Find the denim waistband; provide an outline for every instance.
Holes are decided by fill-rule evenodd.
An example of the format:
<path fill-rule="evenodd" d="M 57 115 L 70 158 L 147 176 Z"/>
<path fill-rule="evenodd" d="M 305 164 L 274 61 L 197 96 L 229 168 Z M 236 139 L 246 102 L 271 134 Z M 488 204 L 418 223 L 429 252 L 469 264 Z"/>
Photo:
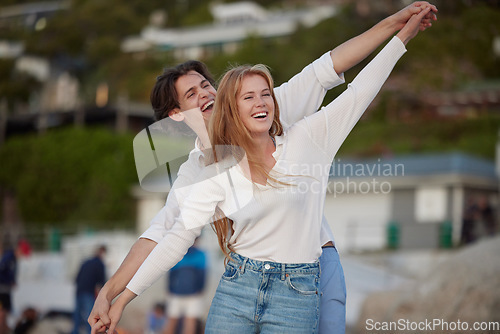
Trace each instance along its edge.
<path fill-rule="evenodd" d="M 232 264 L 237 266 L 240 270 L 244 271 L 246 269 L 268 273 L 301 273 L 308 274 L 306 273 L 314 274 L 320 272 L 320 266 L 318 260 L 312 263 L 280 263 L 268 261 L 260 261 L 252 259 L 245 257 L 233 252 L 230 253 L 231 259 L 227 264 Z"/>

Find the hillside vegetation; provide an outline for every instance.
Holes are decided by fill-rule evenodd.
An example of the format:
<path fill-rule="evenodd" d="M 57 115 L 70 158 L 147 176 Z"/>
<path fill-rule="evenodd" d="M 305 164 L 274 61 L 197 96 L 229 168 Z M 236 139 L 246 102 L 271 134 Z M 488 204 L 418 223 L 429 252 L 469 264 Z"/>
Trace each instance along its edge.
<path fill-rule="evenodd" d="M 498 80 L 500 76 L 500 58 L 493 53 L 493 38 L 500 35 L 500 10 L 497 1 L 444 1 L 435 1 L 440 10 L 439 19 L 432 28 L 421 34 L 408 45 L 408 50 L 391 75 L 392 84 L 390 90 L 385 90 L 352 132 L 340 150 L 339 156 L 355 156 L 362 157 L 427 152 L 461 151 L 493 160 L 500 122 L 499 110 L 491 110 L 469 118 L 453 119 L 430 119 L 422 116 L 419 109 L 412 110 L 412 118 L 403 119 L 386 112 L 387 106 L 401 103 L 400 96 L 409 96 L 416 99 L 430 92 L 460 91 L 469 84 Z M 0 149 L 0 191 L 11 192 L 17 196 L 21 215 L 28 226 L 69 226 L 81 223 L 86 226 L 103 227 L 102 221 L 120 222 L 123 227 L 131 227 L 135 219 L 134 204 L 129 188 L 137 182 L 132 147 L 133 134 L 118 135 L 101 128 L 67 129 L 50 129 L 46 134 L 10 138 Z M 81 98 L 87 104 L 93 103 L 96 84 L 104 81 L 109 84 L 111 101 L 123 91 L 133 100 L 148 103 L 149 92 L 162 68 L 177 63 L 169 52 L 148 52 L 139 57 L 119 52 L 121 38 L 140 33 L 154 10 L 163 9 L 168 13 L 167 28 L 210 22 L 211 18 L 206 1 L 160 1 L 76 0 L 69 11 L 54 16 L 43 31 L 5 29 L 0 32 L 0 39 L 25 41 L 27 54 L 43 56 L 58 64 L 82 81 Z M 339 15 L 309 29 L 301 27 L 290 37 L 277 40 L 266 40 L 249 37 L 238 51 L 230 55 L 220 54 L 204 60 L 217 78 L 231 63 L 264 63 L 269 65 L 277 84 L 284 82 L 321 54 L 367 29 L 383 17 L 378 14 L 360 19 L 352 6 L 346 6 Z M 33 92 L 42 89 L 35 79 L 13 72 L 13 60 L 0 60 L 0 101 L 6 98 L 11 113 L 16 104 L 29 102 Z M 350 82 L 369 59 L 346 73 L 346 82 Z M 345 89 L 345 85 L 329 92 L 325 101 L 331 100 Z M 259 1 L 264 6 L 281 6 L 285 1 Z M 5 5 L 27 2 L 6 0 Z"/>

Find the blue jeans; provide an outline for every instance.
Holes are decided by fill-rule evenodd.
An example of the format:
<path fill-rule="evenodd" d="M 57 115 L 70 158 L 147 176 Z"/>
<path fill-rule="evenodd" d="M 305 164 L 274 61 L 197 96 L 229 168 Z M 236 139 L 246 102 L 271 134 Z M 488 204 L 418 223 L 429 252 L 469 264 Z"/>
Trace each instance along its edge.
<path fill-rule="evenodd" d="M 94 294 L 84 293 L 79 293 L 76 297 L 76 303 L 74 312 L 73 317 L 74 328 L 71 334 L 80 334 L 82 329 L 85 329 L 84 333 L 91 333 L 91 328 L 87 321 L 93 307 L 94 301 L 95 301 Z"/>
<path fill-rule="evenodd" d="M 321 306 L 319 332 L 321 334 L 341 334 L 345 333 L 346 315 L 346 290 L 344 274 L 337 250 L 333 247 L 325 247 L 320 258 L 321 272 Z"/>
<path fill-rule="evenodd" d="M 211 305 L 205 328 L 205 333 L 298 333 L 303 334 L 318 333 L 320 298 L 319 294 L 320 282 L 320 273 L 319 262 L 300 264 L 285 264 L 252 260 L 231 252 L 232 259 L 228 263 L 220 281 Z"/>

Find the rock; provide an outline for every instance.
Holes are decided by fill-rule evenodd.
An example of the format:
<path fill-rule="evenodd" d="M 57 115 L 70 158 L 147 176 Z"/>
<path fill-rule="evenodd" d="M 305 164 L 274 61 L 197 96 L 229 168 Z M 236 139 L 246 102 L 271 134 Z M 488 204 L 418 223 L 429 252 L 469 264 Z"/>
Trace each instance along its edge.
<path fill-rule="evenodd" d="M 369 296 L 364 302 L 356 329 L 358 333 L 375 333 L 379 332 L 404 333 L 414 332 L 423 333 L 456 333 L 470 331 L 478 333 L 500 332 L 500 237 L 483 240 L 476 244 L 462 248 L 437 265 L 411 285 L 397 291 L 378 292 Z M 479 329 L 473 330 L 475 325 L 484 326 Z"/>

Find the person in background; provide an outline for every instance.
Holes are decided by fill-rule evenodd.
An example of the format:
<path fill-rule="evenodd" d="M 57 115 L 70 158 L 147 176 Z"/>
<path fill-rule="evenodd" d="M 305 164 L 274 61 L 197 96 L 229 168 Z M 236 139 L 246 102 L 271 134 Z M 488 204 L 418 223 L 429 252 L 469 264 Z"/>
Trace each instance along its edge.
<path fill-rule="evenodd" d="M 91 326 L 86 321 L 92 309 L 95 300 L 100 290 L 106 281 L 106 272 L 103 260 L 107 250 L 105 245 L 103 245 L 98 247 L 94 256 L 84 261 L 81 265 L 75 281 L 76 285 L 76 299 L 75 308 L 73 316 L 73 320 L 74 326 L 72 334 L 80 334 L 82 329 L 85 329 L 85 333 L 91 333 Z"/>
<path fill-rule="evenodd" d="M 21 255 L 21 248 L 18 242 L 17 247 L 7 246 L 4 247 L 0 246 L 0 252 L 1 256 L 0 263 L 0 307 L 3 309 L 0 312 L 0 327 L 8 328 L 8 323 L 7 325 L 8 318 L 11 313 L 13 308 L 12 299 L 12 292 L 16 285 L 18 259 Z"/>
<path fill-rule="evenodd" d="M 0 334 L 9 334 L 11 333 L 11 329 L 8 326 L 7 322 L 7 318 L 8 312 L 7 311 L 1 302 L 0 303 Z"/>
<path fill-rule="evenodd" d="M 161 303 L 156 303 L 150 313 L 148 317 L 148 325 L 147 329 L 146 334 L 161 334 L 165 326 L 166 322 L 165 308 L 165 304 Z"/>
<path fill-rule="evenodd" d="M 32 329 L 36 324 L 38 320 L 38 313 L 36 309 L 32 307 L 26 307 L 17 322 L 14 330 L 14 334 L 29 334 Z"/>
<path fill-rule="evenodd" d="M 168 319 L 167 326 L 163 334 L 172 334 L 177 333 L 177 328 L 182 318 L 182 334 L 193 334 L 197 333 L 198 324 L 205 312 L 204 307 L 203 291 L 205 286 L 207 269 L 205 253 L 197 247 L 197 243 L 195 240 L 195 244 L 189 248 L 186 254 L 181 261 L 170 270 L 168 274 L 168 309 L 167 307 Z"/>

